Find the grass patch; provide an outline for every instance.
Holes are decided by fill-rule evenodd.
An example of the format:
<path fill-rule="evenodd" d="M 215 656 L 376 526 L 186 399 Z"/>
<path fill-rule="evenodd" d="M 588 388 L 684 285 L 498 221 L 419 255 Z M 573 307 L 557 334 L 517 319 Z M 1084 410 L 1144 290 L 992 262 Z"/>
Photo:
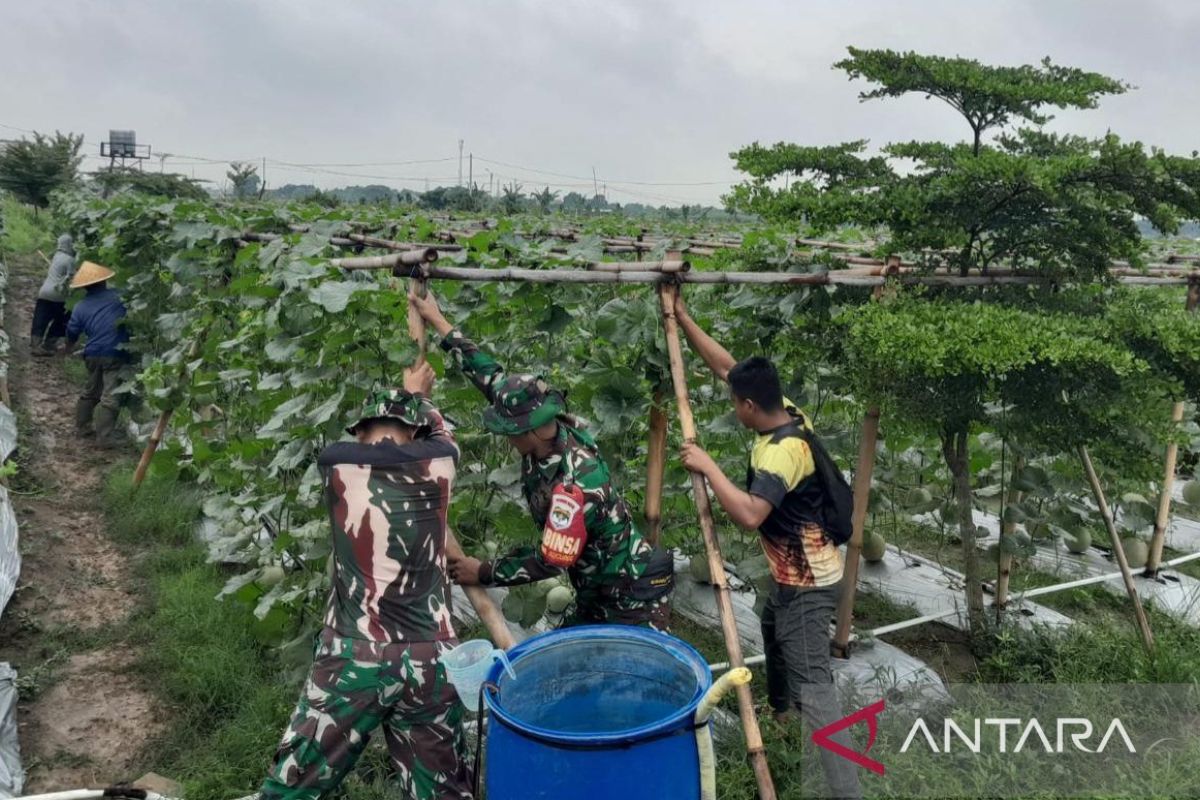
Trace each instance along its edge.
<path fill-rule="evenodd" d="M 226 799 L 251 793 L 261 780 L 296 697 L 297 686 L 288 677 L 277 652 L 255 639 L 251 617 L 243 606 L 214 600 L 227 579 L 218 566 L 206 563 L 205 552 L 191 533 L 199 512 L 199 497 L 192 487 L 151 476 L 134 495 L 130 481 L 131 465 L 121 463 L 113 471 L 102 498 L 114 540 L 138 553 L 134 567 L 145 593 L 146 604 L 131 623 L 131 636 L 142 655 L 137 668 L 170 710 L 170 728 L 145 754 L 145 768 L 182 781 L 191 800 Z"/>

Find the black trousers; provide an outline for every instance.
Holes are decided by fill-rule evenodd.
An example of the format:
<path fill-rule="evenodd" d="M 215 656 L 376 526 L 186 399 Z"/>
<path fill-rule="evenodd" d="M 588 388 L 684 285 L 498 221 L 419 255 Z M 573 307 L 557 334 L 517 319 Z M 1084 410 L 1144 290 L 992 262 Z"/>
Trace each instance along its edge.
<path fill-rule="evenodd" d="M 841 584 L 805 589 L 777 585 L 773 581 L 761 621 L 766 659 L 767 689 L 770 704 L 776 712 L 797 708 L 814 729 L 825 727 L 843 717 L 834 683 L 831 663 L 829 626 L 841 594 Z M 819 753 L 829 786 L 830 796 L 836 798 L 862 798 L 857 765 L 822 747 Z M 848 731 L 842 730 L 830 738 L 854 750 Z"/>
<path fill-rule="evenodd" d="M 38 299 L 35 304 L 31 329 L 31 341 L 36 344 L 65 337 L 69 313 L 66 309 L 66 303 L 42 299 Z"/>

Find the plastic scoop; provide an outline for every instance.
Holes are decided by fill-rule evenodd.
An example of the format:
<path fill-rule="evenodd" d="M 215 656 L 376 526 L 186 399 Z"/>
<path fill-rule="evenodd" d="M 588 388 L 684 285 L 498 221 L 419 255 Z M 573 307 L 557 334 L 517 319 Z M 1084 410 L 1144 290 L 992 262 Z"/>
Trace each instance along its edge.
<path fill-rule="evenodd" d="M 476 639 L 462 643 L 440 657 L 441 662 L 445 665 L 449 682 L 455 687 L 460 699 L 469 710 L 474 710 L 474 700 L 478 695 L 494 661 L 499 660 L 504 666 L 506 672 L 515 681 L 516 675 L 505 651 L 494 647 L 491 641 L 483 639 Z"/>

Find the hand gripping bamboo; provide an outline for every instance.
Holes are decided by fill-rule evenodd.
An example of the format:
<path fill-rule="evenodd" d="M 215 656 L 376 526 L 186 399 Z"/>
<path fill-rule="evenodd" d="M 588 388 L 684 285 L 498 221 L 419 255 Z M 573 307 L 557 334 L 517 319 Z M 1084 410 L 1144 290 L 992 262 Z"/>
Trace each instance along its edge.
<path fill-rule="evenodd" d="M 481 586 L 463 586 L 464 592 L 479 618 L 485 625 L 493 642 L 502 649 L 507 650 L 515 645 L 515 641 L 501 612 L 492 601 L 485 588 Z M 424 320 L 409 303 L 407 320 L 410 335 L 418 345 L 418 356 L 415 364 L 419 365 L 426 359 L 427 347 L 427 338 Z M 451 529 L 447 526 L 446 535 L 446 550 L 449 558 L 462 558 L 465 554 Z M 413 292 L 423 298 L 427 292 L 427 282 L 423 279 L 413 279 Z"/>
<path fill-rule="evenodd" d="M 693 489 L 730 665 L 735 668 L 745 666 L 737 629 L 719 541 L 716 534 L 706 481 L 702 475 L 692 473 Z M 677 286 L 663 284 L 659 288 L 663 320 L 674 388 L 684 442 L 696 441 L 696 432 L 688 395 L 682 352 L 674 309 Z M 749 686 L 744 684 L 736 687 L 739 710 L 749 757 L 758 786 L 760 800 L 775 800 L 776 795 L 766 756 Z"/>

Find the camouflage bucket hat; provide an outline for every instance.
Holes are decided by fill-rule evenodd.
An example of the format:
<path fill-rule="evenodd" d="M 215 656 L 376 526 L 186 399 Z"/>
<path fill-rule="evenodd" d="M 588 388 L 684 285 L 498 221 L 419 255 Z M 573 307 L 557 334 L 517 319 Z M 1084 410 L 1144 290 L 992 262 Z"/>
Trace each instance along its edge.
<path fill-rule="evenodd" d="M 362 423 L 376 419 L 390 419 L 412 427 L 421 427 L 420 398 L 404 389 L 377 390 L 369 396 L 358 421 L 346 429 L 347 433 L 354 434 Z"/>
<path fill-rule="evenodd" d="M 535 429 L 553 420 L 568 410 L 562 393 L 550 388 L 541 376 L 525 374 L 507 377 L 495 390 L 493 405 L 483 411 L 483 423 L 485 428 L 492 433 L 504 435 L 518 435 Z"/>

